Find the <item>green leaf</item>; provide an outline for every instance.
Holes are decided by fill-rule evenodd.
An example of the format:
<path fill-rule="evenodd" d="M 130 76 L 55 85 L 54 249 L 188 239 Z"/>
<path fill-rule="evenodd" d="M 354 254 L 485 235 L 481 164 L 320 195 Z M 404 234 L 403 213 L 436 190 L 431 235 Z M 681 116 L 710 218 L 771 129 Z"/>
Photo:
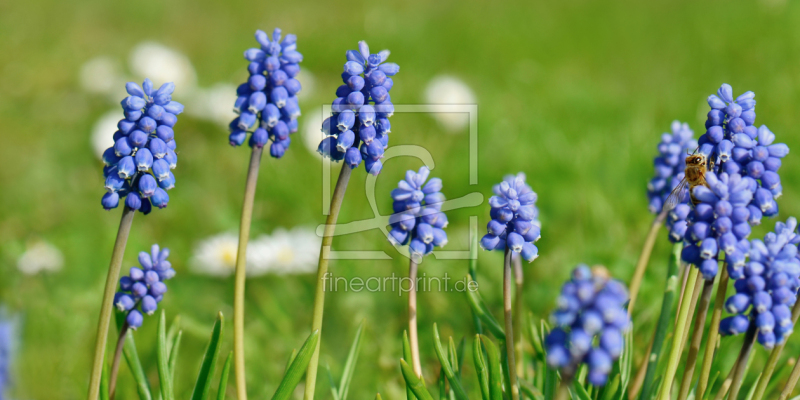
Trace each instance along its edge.
<path fill-rule="evenodd" d="M 170 377 L 166 335 L 166 330 L 165 313 L 162 309 L 159 319 L 157 329 L 157 366 L 160 384 L 161 396 L 163 400 L 173 400 L 171 381 Z"/>
<path fill-rule="evenodd" d="M 174 389 L 174 381 L 175 367 L 178 353 L 182 336 L 182 331 L 178 331 L 173 343 L 171 347 L 170 345 L 171 350 L 168 362 L 169 372 L 171 385 Z"/>
<path fill-rule="evenodd" d="M 329 383 L 331 390 L 332 396 L 334 400 L 339 400 L 339 393 L 337 387 L 330 369 L 330 367 L 326 362 L 326 370 L 328 377 Z M 296 354 L 296 351 L 294 351 L 293 354 Z M 287 367 L 288 369 L 288 364 Z"/>
<path fill-rule="evenodd" d="M 297 349 L 292 349 L 289 359 L 288 359 L 284 369 L 284 373 L 286 373 L 292 362 L 293 362 L 297 355 L 298 351 Z"/>
<path fill-rule="evenodd" d="M 477 279 L 477 272 L 478 250 L 479 247 L 478 242 L 479 238 L 477 226 L 470 226 L 470 234 L 472 241 L 470 248 L 470 253 L 468 269 L 470 277 L 473 281 Z M 471 313 L 473 324 L 477 334 L 481 334 L 484 332 L 479 318 L 473 310 Z"/>
<path fill-rule="evenodd" d="M 604 392 L 602 398 L 604 400 L 624 399 L 624 390 L 619 396 L 615 396 L 619 390 L 621 379 L 621 375 L 618 373 L 604 389 Z"/>
<path fill-rule="evenodd" d="M 570 388 L 570 392 L 572 395 L 573 399 L 582 400 L 591 400 L 592 398 L 586 390 L 578 381 L 574 379 L 573 384 Z"/>
<path fill-rule="evenodd" d="M 345 363 L 344 370 L 339 386 L 338 391 L 340 400 L 346 400 L 351 382 L 353 377 L 357 359 L 360 351 L 362 334 L 364 326 L 364 321 L 362 321 L 356 333 L 355 337 L 351 346 Z"/>
<path fill-rule="evenodd" d="M 227 384 L 229 376 L 229 372 L 231 367 L 233 356 L 233 352 L 229 352 L 229 354 L 223 367 L 220 379 L 220 382 L 218 391 L 217 400 L 224 400 L 226 396 Z"/>
<path fill-rule="evenodd" d="M 457 374 L 460 378 L 462 374 L 465 354 L 465 348 L 466 342 L 464 337 L 462 337 L 457 348 L 457 358 L 458 362 L 456 363 L 458 366 L 457 370 Z M 451 339 L 452 341 L 452 336 Z"/>
<path fill-rule="evenodd" d="M 375 400 L 382 400 L 380 393 L 377 393 L 376 396 Z"/>
<path fill-rule="evenodd" d="M 752 400 L 753 396 L 754 396 L 755 390 L 758 384 L 758 381 L 761 379 L 762 375 L 760 372 L 756 380 L 751 386 L 745 398 L 745 400 Z"/>
<path fill-rule="evenodd" d="M 524 380 L 520 380 L 520 389 L 522 394 L 530 399 L 539 400 L 544 400 L 545 398 L 541 392 L 535 387 L 531 383 Z"/>
<path fill-rule="evenodd" d="M 123 354 L 136 383 L 137 387 L 137 391 L 141 400 L 152 400 L 152 398 L 150 386 L 143 369 L 137 352 L 133 335 L 130 328 L 126 334 L 124 346 L 123 347 Z M 125 322 L 125 313 L 116 313 L 116 320 L 117 330 L 121 329 Z"/>
<path fill-rule="evenodd" d="M 101 373 L 100 390 L 99 395 L 101 400 L 109 400 L 109 369 L 107 362 L 103 362 L 103 368 Z"/>
<path fill-rule="evenodd" d="M 435 323 L 433 327 L 434 341 L 434 348 L 443 370 L 450 384 L 450 386 L 459 400 L 468 400 L 468 397 L 456 375 L 450 362 L 442 347 L 437 325 Z M 455 346 L 451 338 L 452 349 L 451 352 L 455 354 Z M 456 361 L 457 356 L 453 354 L 452 359 Z"/>
<path fill-rule="evenodd" d="M 407 360 L 411 360 L 411 356 L 410 343 L 409 343 L 407 331 L 404 331 L 403 342 L 403 359 Z M 407 384 L 407 400 L 417 400 L 413 392 Z M 424 380 L 423 383 L 424 386 Z"/>
<path fill-rule="evenodd" d="M 407 364 L 405 360 L 401 359 L 400 361 L 401 369 L 404 378 L 406 382 L 407 387 L 411 390 L 418 399 L 423 400 L 433 400 L 432 396 L 428 392 L 424 385 L 414 372 L 412 367 Z"/>
<path fill-rule="evenodd" d="M 487 367 L 483 357 L 483 349 L 481 343 L 480 335 L 475 335 L 475 338 L 473 342 L 473 359 L 482 397 L 483 400 L 490 400 L 489 385 L 488 381 L 489 379 Z"/>
<path fill-rule="evenodd" d="M 207 400 L 210 394 L 211 380 L 214 374 L 221 344 L 224 321 L 222 312 L 219 312 L 213 327 L 210 339 L 205 351 L 200 370 L 191 397 L 192 400 Z"/>
<path fill-rule="evenodd" d="M 440 368 L 439 378 L 438 382 L 439 390 L 439 400 L 447 400 L 447 384 L 446 375 L 443 368 Z"/>
<path fill-rule="evenodd" d="M 478 291 L 467 290 L 466 293 L 471 307 L 474 313 L 486 326 L 491 333 L 499 340 L 505 340 L 505 334 L 503 328 L 491 314 L 488 307 L 482 299 Z M 469 275 L 465 278 L 468 280 L 468 284 L 473 281 Z"/>
<path fill-rule="evenodd" d="M 542 344 L 542 340 L 538 330 L 535 323 L 535 320 L 532 313 L 529 313 L 528 319 L 529 323 L 529 334 L 532 345 L 534 349 L 536 358 L 540 360 L 540 361 L 544 361 L 544 356 L 545 352 Z"/>
<path fill-rule="evenodd" d="M 293 361 L 283 378 L 272 398 L 274 400 L 286 400 L 291 398 L 293 392 L 302 377 L 311 358 L 316 348 L 319 337 L 319 330 L 315 330 L 307 339 L 298 352 L 297 356 Z"/>
<path fill-rule="evenodd" d="M 171 324 L 167 332 L 167 354 L 171 357 L 173 346 L 175 342 L 175 339 L 180 330 L 180 323 L 181 319 L 180 315 L 176 315 Z"/>
<path fill-rule="evenodd" d="M 487 354 L 489 374 L 489 386 L 490 400 L 503 400 L 502 386 L 503 384 L 503 374 L 500 362 L 500 354 L 496 345 L 483 334 L 481 338 Z"/>

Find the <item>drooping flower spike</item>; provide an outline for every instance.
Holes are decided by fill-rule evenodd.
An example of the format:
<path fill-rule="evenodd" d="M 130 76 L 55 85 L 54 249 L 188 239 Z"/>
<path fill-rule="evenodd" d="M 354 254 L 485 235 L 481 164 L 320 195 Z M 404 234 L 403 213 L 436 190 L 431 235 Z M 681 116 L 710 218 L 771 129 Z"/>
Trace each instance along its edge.
<path fill-rule="evenodd" d="M 551 315 L 551 323 L 555 326 L 545 339 L 547 362 L 551 367 L 560 369 L 563 376 L 574 376 L 580 364 L 585 363 L 589 367 L 588 381 L 595 386 L 605 385 L 615 360 L 619 358 L 624 348 L 624 333 L 630 326 L 630 321 L 624 306 L 628 299 L 628 292 L 624 284 L 609 277 L 608 273 L 602 266 L 591 269 L 585 265 L 579 265 L 573 270 L 571 279 L 563 285 L 561 293 L 557 301 L 557 309 Z"/>
<path fill-rule="evenodd" d="M 791 309 L 797 300 L 797 291 L 800 286 L 800 262 L 797 245 L 800 241 L 800 236 L 796 235 L 797 220 L 792 217 L 785 222 L 776 222 L 775 231 L 767 234 L 763 240 L 751 240 L 750 260 L 738 275 L 734 284 L 736 293 L 729 297 L 725 304 L 726 310 L 734 315 L 723 319 L 720 324 L 720 333 L 724 335 L 737 335 L 746 331 L 752 319 L 758 329 L 757 341 L 768 349 L 783 343 L 793 330 L 792 314 Z"/>
<path fill-rule="evenodd" d="M 105 185 L 107 193 L 102 197 L 101 204 L 107 210 L 118 207 L 121 198 L 125 198 L 125 206 L 148 215 L 153 206 L 160 208 L 166 207 L 170 199 L 166 191 L 172 189 L 175 184 L 175 177 L 171 171 L 177 164 L 176 145 L 173 128 L 177 121 L 177 117 L 184 109 L 183 105 L 170 99 L 175 87 L 173 83 L 165 83 L 156 91 L 150 79 L 145 79 L 141 87 L 133 82 L 128 82 L 125 87 L 129 95 L 121 102 L 125 118 L 119 121 L 117 130 L 113 136 L 115 144 L 103 153 Z"/>
<path fill-rule="evenodd" d="M 389 239 L 394 244 L 404 245 L 408 244 L 412 260 L 419 263 L 424 255 L 430 254 L 435 247 L 443 247 L 447 242 L 447 236 L 444 230 L 448 223 L 447 216 L 440 210 L 445 198 L 441 191 L 443 181 L 439 178 L 432 178 L 426 183 L 430 172 L 429 168 L 422 166 L 417 173 L 411 170 L 407 171 L 405 178 L 398 183 L 398 187 L 392 191 L 393 207 L 394 214 L 390 218 L 391 229 Z"/>
<path fill-rule="evenodd" d="M 682 123 L 676 120 L 671 123 L 671 133 L 663 133 L 660 142 L 657 147 L 658 153 L 654 160 L 655 176 L 648 182 L 647 189 L 649 204 L 648 209 L 653 214 L 660 213 L 665 201 L 672 191 L 683 179 L 686 166 L 685 161 L 686 154 L 694 151 L 697 147 L 697 141 L 693 138 L 694 133 L 689 127 L 687 123 Z M 679 203 L 686 203 L 690 200 L 687 194 Z"/>
<path fill-rule="evenodd" d="M 538 248 L 533 244 L 540 239 L 540 231 L 541 225 L 538 219 L 538 210 L 536 206 L 537 195 L 525 182 L 525 173 L 519 173 L 515 176 L 511 175 L 506 176 L 503 182 L 493 187 L 494 196 L 489 199 L 491 220 L 487 225 L 487 234 L 481 239 L 480 244 L 484 250 L 499 250 L 504 251 L 508 247 L 516 254 L 521 254 L 522 258 L 529 262 L 538 257 Z"/>
<path fill-rule="evenodd" d="M 140 252 L 138 258 L 141 267 L 131 267 L 129 275 L 120 278 L 120 291 L 114 296 L 114 304 L 118 311 L 126 313 L 126 321 L 131 329 L 136 329 L 143 324 L 143 314 L 151 315 L 156 311 L 158 303 L 162 300 L 167 288 L 165 281 L 174 277 L 175 272 L 167 258 L 169 254 L 169 248 L 160 249 L 158 245 L 154 244 L 149 252 Z"/>
<path fill-rule="evenodd" d="M 290 135 L 298 130 L 299 104 L 296 96 L 302 87 L 296 77 L 300 70 L 299 64 L 304 57 L 297 51 L 296 36 L 290 33 L 281 40 L 281 29 L 275 28 L 271 41 L 265 32 L 257 30 L 255 36 L 261 48 L 252 48 L 244 51 L 244 58 L 250 62 L 248 66 L 249 80 L 238 87 L 234 111 L 240 115 L 230 123 L 229 143 L 233 146 L 241 146 L 250 132 L 249 146 L 263 147 L 271 140 L 270 155 L 275 158 L 281 158 L 290 145 Z"/>
<path fill-rule="evenodd" d="M 363 159 L 367 171 L 376 176 L 382 169 L 381 159 L 388 144 L 388 134 L 392 130 L 388 118 L 394 114 L 394 108 L 389 93 L 393 85 L 392 77 L 399 72 L 399 66 L 394 63 L 385 63 L 391 53 L 387 50 L 383 50 L 376 54 L 370 54 L 368 44 L 361 40 L 358 51 L 350 50 L 346 52 L 346 61 L 342 75 L 343 85 L 339 86 L 336 92 L 337 98 L 332 105 L 333 116 L 323 121 L 322 130 L 326 136 L 321 142 L 318 148 L 319 153 L 337 162 L 343 160 L 352 168 L 357 168 Z"/>

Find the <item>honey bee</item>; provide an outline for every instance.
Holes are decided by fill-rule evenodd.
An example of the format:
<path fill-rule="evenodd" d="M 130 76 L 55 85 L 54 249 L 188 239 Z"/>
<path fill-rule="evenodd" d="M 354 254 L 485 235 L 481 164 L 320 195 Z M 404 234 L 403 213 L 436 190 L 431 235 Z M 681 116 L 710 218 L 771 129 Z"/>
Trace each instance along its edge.
<path fill-rule="evenodd" d="M 684 194 L 684 190 L 688 187 L 691 200 L 693 205 L 697 205 L 700 201 L 695 199 L 692 193 L 692 189 L 697 186 L 702 185 L 708 187 L 705 177 L 708 167 L 707 159 L 705 155 L 701 154 L 691 154 L 684 159 L 686 165 L 684 178 L 681 181 L 672 191 L 665 202 L 664 209 L 668 211 L 674 208 L 681 200 Z"/>

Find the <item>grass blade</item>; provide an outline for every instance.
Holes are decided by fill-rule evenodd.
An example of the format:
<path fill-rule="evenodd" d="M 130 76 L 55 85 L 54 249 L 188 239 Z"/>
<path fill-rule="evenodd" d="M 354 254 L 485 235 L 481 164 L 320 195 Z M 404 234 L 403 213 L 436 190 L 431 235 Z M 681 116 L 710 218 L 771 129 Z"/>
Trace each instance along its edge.
<path fill-rule="evenodd" d="M 174 389 L 175 384 L 174 383 L 175 367 L 178 353 L 182 336 L 182 331 L 178 331 L 177 335 L 174 340 L 174 343 L 170 346 L 172 350 L 171 350 L 169 359 L 168 363 L 169 371 L 171 385 Z"/>
<path fill-rule="evenodd" d="M 406 382 L 407 387 L 411 390 L 418 399 L 423 400 L 433 400 L 432 396 L 428 392 L 424 385 L 416 375 L 414 372 L 412 367 L 407 364 L 405 360 L 401 359 L 400 361 L 401 369 L 402 374 Z"/>
<path fill-rule="evenodd" d="M 167 332 L 167 336 L 166 336 L 168 348 L 167 346 L 167 354 L 171 357 L 173 346 L 175 342 L 175 339 L 180 330 L 180 323 L 181 319 L 180 315 L 176 315 L 174 319 Z"/>
<path fill-rule="evenodd" d="M 582 400 L 593 400 L 589 394 L 586 390 L 578 381 L 574 379 L 573 384 L 570 388 L 570 392 L 573 399 Z"/>
<path fill-rule="evenodd" d="M 298 352 L 297 349 L 293 349 L 285 366 L 284 373 L 286 373 L 294 360 L 296 357 Z"/>
<path fill-rule="evenodd" d="M 224 400 L 226 396 L 227 385 L 228 379 L 233 357 L 233 352 L 229 352 L 229 354 L 226 360 L 222 370 L 219 387 L 218 391 L 217 400 Z"/>
<path fill-rule="evenodd" d="M 133 376 L 137 386 L 137 390 L 140 400 L 152 400 L 151 388 L 143 369 L 138 354 L 132 332 L 129 330 L 126 335 L 125 342 L 123 346 L 123 354 L 127 364 Z M 117 313 L 116 323 L 118 331 L 121 328 L 125 321 L 125 314 L 121 313 Z"/>
<path fill-rule="evenodd" d="M 222 341 L 222 335 L 224 322 L 223 315 L 220 311 L 213 326 L 210 339 L 206 349 L 196 383 L 191 396 L 191 400 L 207 400 L 210 394 L 211 380 L 214 375 L 215 370 L 220 348 Z"/>
<path fill-rule="evenodd" d="M 377 393 L 376 396 L 375 400 L 382 400 L 381 395 L 380 397 L 380 393 Z"/>
<path fill-rule="evenodd" d="M 330 367 L 326 362 L 326 371 L 328 376 L 329 382 L 331 389 L 332 396 L 334 400 L 339 400 L 339 393 L 337 387 L 330 369 Z M 296 350 L 292 353 L 296 355 Z M 287 368 L 288 370 L 288 366 L 287 364 Z"/>
<path fill-rule="evenodd" d="M 157 329 L 157 366 L 160 384 L 161 398 L 164 400 L 173 400 L 171 382 L 169 368 L 169 360 L 167 348 L 165 313 L 162 309 L 159 319 Z"/>
<path fill-rule="evenodd" d="M 440 337 L 437 326 L 435 323 L 433 327 L 434 341 L 434 345 L 435 351 L 444 372 L 456 397 L 460 400 L 468 400 L 468 397 L 456 375 L 452 366 L 447 357 L 441 344 Z M 455 346 L 451 338 L 452 349 L 451 352 L 455 353 Z M 457 355 L 453 354 L 452 357 L 454 361 L 457 361 Z"/>
<path fill-rule="evenodd" d="M 481 344 L 480 335 L 476 335 L 473 344 L 473 359 L 482 397 L 483 400 L 490 400 L 489 386 L 488 379 L 489 379 L 487 366 L 483 357 L 483 349 Z"/>
<path fill-rule="evenodd" d="M 356 333 L 355 337 L 351 346 L 345 363 L 344 370 L 339 386 L 338 391 L 340 400 L 346 400 L 349 391 L 349 387 L 353 376 L 358 356 L 360 351 L 362 334 L 364 326 L 364 321 L 362 321 Z"/>
<path fill-rule="evenodd" d="M 319 337 L 319 330 L 315 330 L 307 339 L 298 352 L 297 356 L 293 361 L 272 398 L 274 400 L 286 400 L 292 397 L 293 392 L 303 375 L 307 367 L 316 348 Z"/>
<path fill-rule="evenodd" d="M 466 293 L 471 307 L 473 311 L 486 326 L 487 329 L 499 340 L 505 340 L 505 334 L 503 328 L 491 314 L 488 307 L 482 299 L 478 291 L 467 290 Z M 468 284 L 472 281 L 471 277 L 467 275 Z"/>
<path fill-rule="evenodd" d="M 483 334 L 481 337 L 487 354 L 489 374 L 489 386 L 490 400 L 503 400 L 502 386 L 503 382 L 503 374 L 500 362 L 500 354 L 496 345 Z"/>
<path fill-rule="evenodd" d="M 407 331 L 404 331 L 403 342 L 403 359 L 407 360 L 411 360 L 411 354 L 410 345 L 408 337 Z M 407 400 L 417 400 L 410 386 L 407 385 L 406 392 L 407 390 Z M 424 384 L 424 380 L 422 383 Z"/>

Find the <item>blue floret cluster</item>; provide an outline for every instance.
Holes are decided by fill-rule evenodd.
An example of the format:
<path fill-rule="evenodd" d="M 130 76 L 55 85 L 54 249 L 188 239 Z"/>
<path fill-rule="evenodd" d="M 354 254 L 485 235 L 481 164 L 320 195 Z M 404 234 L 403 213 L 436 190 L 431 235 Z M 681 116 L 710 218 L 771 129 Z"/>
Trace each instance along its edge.
<path fill-rule="evenodd" d="M 377 176 L 382 168 L 381 159 L 388 144 L 388 134 L 392 130 L 388 118 L 394 114 L 394 108 L 389 93 L 394 84 L 391 77 L 399 73 L 399 66 L 394 63 L 385 63 L 390 53 L 387 49 L 375 54 L 370 54 L 368 44 L 361 40 L 358 51 L 350 50 L 346 52 L 346 61 L 342 75 L 343 84 L 336 90 L 337 99 L 332 102 L 332 116 L 323 121 L 322 131 L 326 137 L 319 143 L 318 153 L 337 162 L 343 160 L 351 168 L 356 169 L 363 159 L 367 172 Z"/>
<path fill-rule="evenodd" d="M 614 362 L 621 354 L 624 348 L 624 332 L 630 327 L 630 321 L 624 306 L 628 300 L 628 292 L 624 284 L 609 277 L 608 272 L 602 267 L 591 269 L 585 265 L 580 265 L 573 270 L 571 280 L 564 284 L 557 302 L 557 308 L 550 317 L 554 327 L 545 339 L 547 362 L 551 367 L 560 369 L 563 377 L 572 377 L 582 363 L 589 367 L 588 381 L 595 386 L 601 386 L 606 383 Z"/>
<path fill-rule="evenodd" d="M 174 277 L 175 272 L 167 258 L 169 254 L 169 248 L 160 249 L 158 245 L 154 243 L 150 253 L 144 251 L 139 253 L 138 260 L 141 267 L 131 267 L 128 276 L 120 277 L 120 291 L 115 294 L 114 304 L 120 312 L 127 313 L 126 322 L 130 328 L 135 330 L 143 324 L 143 314 L 151 315 L 156 311 L 158 303 L 162 300 L 167 288 L 165 281 Z"/>
<path fill-rule="evenodd" d="M 494 196 L 489 199 L 491 220 L 487 225 L 487 234 L 481 239 L 480 244 L 484 250 L 498 250 L 505 251 L 507 247 L 516 254 L 520 254 L 526 261 L 531 262 L 538 257 L 538 248 L 533 244 L 540 239 L 541 224 L 538 218 L 539 211 L 536 206 L 537 195 L 526 183 L 526 175 L 519 172 L 516 176 L 510 174 L 504 178 L 503 182 L 493 187 Z"/>
<path fill-rule="evenodd" d="M 392 191 L 393 207 L 394 214 L 390 217 L 391 228 L 388 240 L 397 245 L 409 245 L 409 251 L 414 261 L 420 263 L 422 256 L 432 253 L 434 247 L 443 247 L 447 242 L 447 236 L 444 230 L 448 223 L 447 217 L 441 210 L 445 197 L 441 192 L 443 181 L 439 178 L 432 178 L 426 182 L 430 173 L 429 169 L 423 165 L 416 174 L 413 170 L 407 171 L 405 178 L 398 183 L 398 187 Z"/>
<path fill-rule="evenodd" d="M 720 324 L 720 333 L 724 335 L 735 335 L 746 332 L 752 321 L 758 329 L 757 341 L 768 350 L 781 343 L 793 332 L 792 313 L 791 309 L 797 300 L 797 291 L 800 286 L 800 262 L 797 245 L 800 241 L 800 237 L 795 232 L 798 221 L 794 218 L 789 218 L 786 223 L 776 222 L 775 231 L 767 234 L 763 240 L 751 240 L 750 259 L 743 271 L 734 278 L 736 293 L 729 297 L 725 304 L 726 310 L 734 315 L 723 319 Z"/>
<path fill-rule="evenodd" d="M 660 213 L 665 201 L 675 187 L 680 183 L 684 176 L 686 154 L 694 151 L 697 147 L 697 142 L 694 138 L 694 133 L 689 127 L 687 123 L 682 123 L 676 120 L 671 123 L 671 133 L 663 133 L 660 142 L 657 147 L 658 153 L 654 160 L 655 176 L 648 182 L 647 191 L 649 202 L 648 208 L 651 213 L 656 214 Z M 689 199 L 687 195 L 681 199 L 681 203 L 687 203 Z"/>
<path fill-rule="evenodd" d="M 125 87 L 129 95 L 121 102 L 125 118 L 119 121 L 117 130 L 113 136 L 115 144 L 103 153 L 105 188 L 107 192 L 101 199 L 102 206 L 107 210 L 118 207 L 121 198 L 125 198 L 125 204 L 128 208 L 148 214 L 153 207 L 165 208 L 170 200 L 166 191 L 172 189 L 175 184 L 175 177 L 171 171 L 177 165 L 176 145 L 173 128 L 177 121 L 177 117 L 183 110 L 183 105 L 170 99 L 175 87 L 173 83 L 166 83 L 156 90 L 149 79 L 145 79 L 141 87 L 133 82 L 128 82 Z"/>
<path fill-rule="evenodd" d="M 244 51 L 244 58 L 250 62 L 248 66 L 249 80 L 238 87 L 234 111 L 240 114 L 230 123 L 229 143 L 233 146 L 241 146 L 247 138 L 251 132 L 249 143 L 250 147 L 263 147 L 271 140 L 270 155 L 275 158 L 281 158 L 290 145 L 290 135 L 298 130 L 298 118 L 301 113 L 296 95 L 302 88 L 296 77 L 300 70 L 299 64 L 304 57 L 297 51 L 296 36 L 290 33 L 281 41 L 281 29 L 275 28 L 270 41 L 268 34 L 260 30 L 256 31 L 255 37 L 261 48 L 252 48 Z"/>

